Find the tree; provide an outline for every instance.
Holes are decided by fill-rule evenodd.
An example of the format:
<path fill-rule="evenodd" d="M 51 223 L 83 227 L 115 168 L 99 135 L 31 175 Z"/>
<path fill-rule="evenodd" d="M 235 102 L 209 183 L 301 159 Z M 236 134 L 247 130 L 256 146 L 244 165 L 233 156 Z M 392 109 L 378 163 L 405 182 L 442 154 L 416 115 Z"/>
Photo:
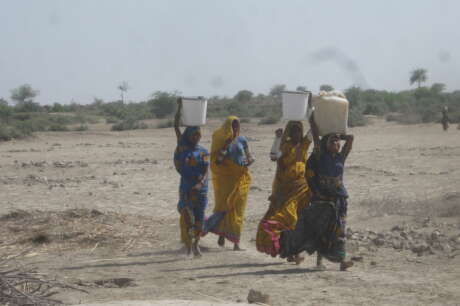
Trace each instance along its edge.
<path fill-rule="evenodd" d="M 164 118 L 174 112 L 176 108 L 176 100 L 179 93 L 175 92 L 170 93 L 168 92 L 158 91 L 151 95 L 153 99 L 149 100 L 148 103 L 152 113 L 158 118 Z"/>
<path fill-rule="evenodd" d="M 410 85 L 412 85 L 415 83 L 417 83 L 419 89 L 421 87 L 421 83 L 422 83 L 427 81 L 427 71 L 426 69 L 418 68 L 420 69 L 416 69 L 411 72 L 410 81 Z"/>
<path fill-rule="evenodd" d="M 326 84 L 324 84 L 320 86 L 320 91 L 324 91 L 329 92 L 334 90 L 334 87 L 330 85 Z"/>
<path fill-rule="evenodd" d="M 251 91 L 247 90 L 241 90 L 235 95 L 234 99 L 239 102 L 244 103 L 250 101 L 253 96 L 253 94 Z"/>
<path fill-rule="evenodd" d="M 11 99 L 16 102 L 16 104 L 20 106 L 26 103 L 27 102 L 33 102 L 33 98 L 37 96 L 40 92 L 38 90 L 34 90 L 29 84 L 25 84 L 23 85 L 22 85 L 17 88 L 11 90 Z"/>
<path fill-rule="evenodd" d="M 119 85 L 118 84 L 117 89 L 120 90 L 121 100 L 123 104 L 124 102 L 124 94 L 130 89 L 128 83 L 125 81 L 124 81 Z"/>
<path fill-rule="evenodd" d="M 345 94 L 350 104 L 350 108 L 359 108 L 361 105 L 361 96 L 362 92 L 361 88 L 356 86 L 353 86 L 345 90 Z"/>
<path fill-rule="evenodd" d="M 51 108 L 51 112 L 64 112 L 65 110 L 64 106 L 61 104 L 56 102 L 56 104 L 55 102 Z"/>
<path fill-rule="evenodd" d="M 431 87 L 431 91 L 436 94 L 438 94 L 442 93 L 445 89 L 446 85 L 442 83 L 433 83 Z"/>
<path fill-rule="evenodd" d="M 282 84 L 275 84 L 270 90 L 269 95 L 277 98 L 281 97 L 281 93 L 285 90 L 286 90 L 286 85 Z"/>
<path fill-rule="evenodd" d="M 0 125 L 4 119 L 7 124 L 9 121 L 9 119 L 13 112 L 12 108 L 8 105 L 8 103 L 5 99 L 1 98 L 0 99 Z"/>
<path fill-rule="evenodd" d="M 307 90 L 306 86 L 297 86 L 296 89 L 296 91 L 307 91 Z"/>

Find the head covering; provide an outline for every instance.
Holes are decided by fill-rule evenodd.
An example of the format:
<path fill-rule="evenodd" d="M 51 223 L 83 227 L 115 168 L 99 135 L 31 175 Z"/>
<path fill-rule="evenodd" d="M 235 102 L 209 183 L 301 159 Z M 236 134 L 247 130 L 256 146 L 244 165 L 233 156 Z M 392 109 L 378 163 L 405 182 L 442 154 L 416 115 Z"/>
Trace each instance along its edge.
<path fill-rule="evenodd" d="M 187 146 L 193 148 L 197 146 L 199 144 L 192 144 L 190 141 L 190 136 L 197 132 L 201 134 L 201 128 L 198 126 L 191 126 L 193 127 L 188 127 L 186 128 L 181 136 L 179 143 L 180 145 Z"/>
<path fill-rule="evenodd" d="M 223 147 L 228 139 L 233 138 L 234 135 L 232 125 L 235 120 L 239 122 L 239 118 L 235 116 L 228 116 L 222 126 L 214 132 L 212 137 L 211 154 L 214 154 Z M 239 129 L 236 134 L 237 137 L 239 134 Z"/>
<path fill-rule="evenodd" d="M 283 143 L 290 140 L 290 137 L 292 130 L 294 127 L 298 127 L 300 130 L 301 135 L 302 137 L 304 133 L 304 129 L 303 124 L 301 121 L 289 121 L 286 126 L 283 133 L 282 139 L 282 143 Z"/>

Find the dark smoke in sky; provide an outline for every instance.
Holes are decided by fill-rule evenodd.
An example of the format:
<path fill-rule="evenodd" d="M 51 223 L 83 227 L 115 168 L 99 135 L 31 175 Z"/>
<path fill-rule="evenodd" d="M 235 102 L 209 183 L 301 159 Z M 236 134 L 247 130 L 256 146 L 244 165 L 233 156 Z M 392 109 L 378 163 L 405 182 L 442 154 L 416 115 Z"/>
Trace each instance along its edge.
<path fill-rule="evenodd" d="M 358 86 L 362 88 L 368 88 L 369 86 L 363 74 L 359 68 L 358 64 L 351 58 L 339 49 L 334 47 L 327 47 L 312 53 L 312 57 L 314 61 L 321 62 L 333 62 L 337 64 L 341 68 L 349 74 L 352 80 L 354 86 Z"/>

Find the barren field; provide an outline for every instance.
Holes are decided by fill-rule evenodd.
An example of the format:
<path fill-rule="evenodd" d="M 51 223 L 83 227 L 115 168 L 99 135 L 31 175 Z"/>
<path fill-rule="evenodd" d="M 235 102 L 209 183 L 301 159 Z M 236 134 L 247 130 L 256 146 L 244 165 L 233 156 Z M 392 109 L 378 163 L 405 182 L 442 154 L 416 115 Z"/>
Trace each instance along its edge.
<path fill-rule="evenodd" d="M 275 129 L 281 125 L 259 126 L 253 123 L 242 124 L 242 134 L 248 137 L 256 161 L 252 168 L 253 181 L 249 198 L 242 245 L 246 252 L 233 252 L 229 244 L 224 250 L 217 247 L 217 237 L 211 234 L 202 239 L 204 253 L 201 259 L 187 260 L 180 248 L 179 240 L 177 202 L 179 177 L 173 167 L 172 156 L 175 146 L 175 137 L 172 129 L 154 129 L 111 133 L 106 126 L 93 126 L 86 132 L 41 133 L 30 139 L 0 143 L 0 257 L 19 255 L 7 264 L 29 268 L 87 291 L 61 290 L 56 297 L 69 304 L 97 304 L 118 300 L 118 305 L 129 305 L 127 301 L 155 301 L 160 305 L 172 305 L 182 300 L 195 301 L 197 305 L 218 305 L 245 302 L 250 288 L 269 294 L 272 305 L 460 305 L 460 131 L 453 128 L 445 133 L 438 124 L 399 126 L 373 117 L 371 125 L 350 130 L 355 136 L 355 146 L 346 164 L 345 182 L 350 194 L 348 218 L 348 254 L 356 263 L 349 272 L 339 272 L 336 264 L 327 263 L 327 272 L 313 271 L 315 257 L 307 257 L 300 267 L 255 251 L 255 230 L 266 209 L 276 165 L 267 158 Z M 220 121 L 212 121 L 203 131 L 202 144 L 209 149 L 212 130 L 220 125 Z M 211 187 L 208 215 L 213 209 L 213 192 Z"/>

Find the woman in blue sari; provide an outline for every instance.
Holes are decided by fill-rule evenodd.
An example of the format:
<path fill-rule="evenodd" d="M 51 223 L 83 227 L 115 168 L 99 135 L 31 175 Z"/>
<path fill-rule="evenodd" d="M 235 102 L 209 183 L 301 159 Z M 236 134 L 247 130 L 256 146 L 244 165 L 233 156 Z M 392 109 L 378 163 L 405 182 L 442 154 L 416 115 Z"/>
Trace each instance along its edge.
<path fill-rule="evenodd" d="M 209 155 L 208 151 L 198 144 L 201 138 L 201 132 L 200 127 L 187 127 L 182 134 L 179 125 L 182 107 L 181 98 L 178 101 L 178 109 L 175 119 L 175 130 L 178 142 L 174 155 L 174 160 L 175 168 L 181 177 L 179 191 L 179 196 L 178 209 L 180 217 L 181 241 L 185 244 L 188 255 L 201 256 L 201 252 L 199 246 L 199 241 L 203 228 L 204 215 L 208 200 L 207 196 L 208 188 L 208 177 Z"/>

